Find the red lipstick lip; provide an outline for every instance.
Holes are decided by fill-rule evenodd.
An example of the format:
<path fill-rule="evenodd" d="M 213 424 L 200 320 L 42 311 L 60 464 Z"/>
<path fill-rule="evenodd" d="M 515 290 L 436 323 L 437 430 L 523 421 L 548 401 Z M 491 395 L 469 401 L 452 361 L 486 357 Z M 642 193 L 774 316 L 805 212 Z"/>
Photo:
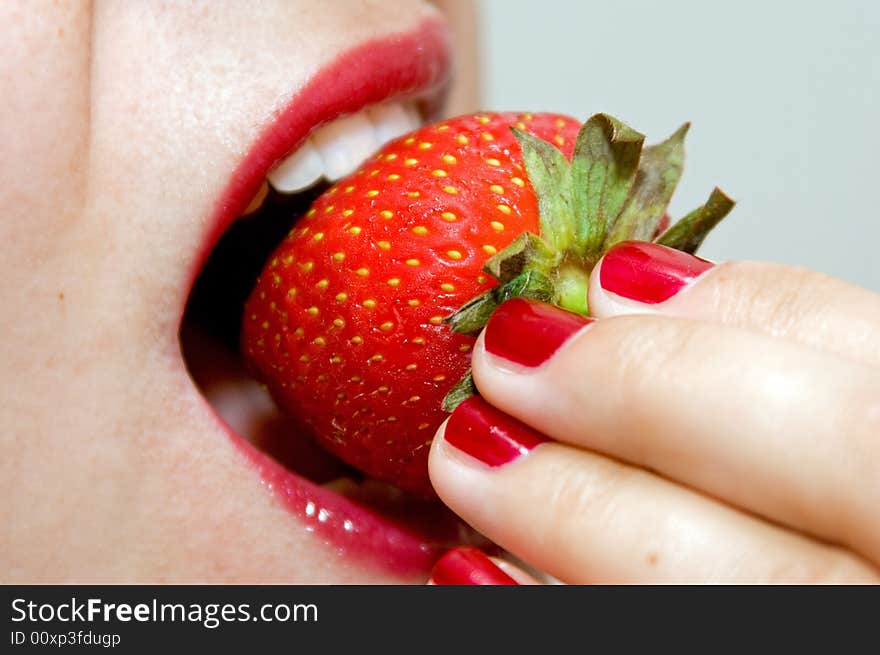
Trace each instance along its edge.
<path fill-rule="evenodd" d="M 447 86 L 451 59 L 448 30 L 442 18 L 429 18 L 413 30 L 384 37 L 361 44 L 343 53 L 313 77 L 262 132 L 238 166 L 216 204 L 189 279 L 189 289 L 219 237 L 243 211 L 262 183 L 271 167 L 301 144 L 312 129 L 335 118 L 393 98 L 418 97 L 430 107 L 439 105 Z M 287 469 L 254 447 L 243 437 L 223 423 L 226 432 L 240 452 L 259 475 L 265 487 L 276 496 L 306 530 L 319 536 L 343 558 L 379 568 L 393 575 L 410 578 L 425 576 L 442 552 L 460 541 L 454 537 L 459 525 L 424 532 L 402 524 L 331 490 L 319 486 Z"/>
<path fill-rule="evenodd" d="M 273 493 L 303 526 L 305 530 L 316 535 L 332 548 L 341 559 L 380 569 L 392 575 L 407 579 L 425 578 L 437 559 L 447 550 L 461 544 L 460 523 L 449 514 L 436 524 L 432 535 L 385 516 L 381 513 L 331 490 L 320 486 L 288 470 L 260 451 L 238 435 L 231 434 L 234 443 L 257 470 L 265 487 Z"/>
<path fill-rule="evenodd" d="M 208 225 L 208 230 L 189 276 L 190 287 L 217 240 L 235 219 L 242 214 L 273 166 L 299 146 L 313 129 L 342 115 L 352 113 L 393 98 L 420 97 L 429 109 L 439 107 L 448 85 L 451 62 L 450 34 L 446 23 L 440 18 L 424 19 L 413 31 L 394 34 L 365 42 L 341 54 L 332 62 L 323 68 L 292 98 L 271 123 L 264 128 L 233 174 L 229 183 L 220 196 Z"/>

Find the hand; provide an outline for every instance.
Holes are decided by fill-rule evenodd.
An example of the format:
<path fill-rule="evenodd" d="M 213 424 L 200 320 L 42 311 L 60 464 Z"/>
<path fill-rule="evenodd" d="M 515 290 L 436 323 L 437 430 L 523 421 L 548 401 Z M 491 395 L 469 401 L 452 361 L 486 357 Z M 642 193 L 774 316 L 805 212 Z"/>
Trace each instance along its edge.
<path fill-rule="evenodd" d="M 880 583 L 880 296 L 817 273 L 775 264 L 745 262 L 711 263 L 661 246 L 629 243 L 613 248 L 592 272 L 589 302 L 595 321 L 521 298 L 506 302 L 492 318 L 473 351 L 473 376 L 482 397 L 469 399 L 456 410 L 434 438 L 430 462 L 432 482 L 442 499 L 477 530 L 536 568 L 571 583 L 765 582 L 770 583 Z"/>

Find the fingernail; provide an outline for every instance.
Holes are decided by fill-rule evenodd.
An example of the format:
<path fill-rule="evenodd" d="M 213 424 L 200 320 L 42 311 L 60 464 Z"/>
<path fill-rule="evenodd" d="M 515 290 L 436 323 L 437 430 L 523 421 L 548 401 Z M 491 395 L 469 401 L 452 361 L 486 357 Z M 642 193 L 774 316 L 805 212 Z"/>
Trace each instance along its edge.
<path fill-rule="evenodd" d="M 715 265 L 711 262 L 678 250 L 652 243 L 631 241 L 618 244 L 609 250 L 602 259 L 599 278 L 601 287 L 605 290 L 623 297 L 645 304 L 656 304 L 669 299 L 701 274 Z"/>
<path fill-rule="evenodd" d="M 469 547 L 460 547 L 449 551 L 437 562 L 432 572 L 431 579 L 436 585 L 519 585 L 516 581 L 499 567 L 494 562 L 478 549 Z"/>
<path fill-rule="evenodd" d="M 453 412 L 446 425 L 444 438 L 447 443 L 492 467 L 498 467 L 524 455 L 538 445 L 546 441 L 544 437 L 524 424 L 492 406 L 478 396 L 472 396 L 460 404 Z"/>
<path fill-rule="evenodd" d="M 548 304 L 522 298 L 513 298 L 500 305 L 491 316 L 485 330 L 484 342 L 486 350 L 492 354 L 525 366 L 534 367 L 544 362 L 566 341 L 574 334 L 593 320 Z"/>

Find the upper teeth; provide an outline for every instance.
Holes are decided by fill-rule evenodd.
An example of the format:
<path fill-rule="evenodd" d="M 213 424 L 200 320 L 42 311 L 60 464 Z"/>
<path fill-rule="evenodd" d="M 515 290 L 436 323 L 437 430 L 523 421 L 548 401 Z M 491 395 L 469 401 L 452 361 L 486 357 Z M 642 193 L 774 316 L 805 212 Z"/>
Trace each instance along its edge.
<path fill-rule="evenodd" d="M 395 102 L 371 107 L 352 115 L 342 117 L 314 131 L 296 151 L 280 162 L 268 175 L 269 181 L 276 190 L 287 193 L 303 190 L 311 186 L 323 177 L 331 181 L 337 180 L 355 171 L 361 163 L 387 141 L 418 128 L 421 123 L 418 113 L 413 106 Z"/>

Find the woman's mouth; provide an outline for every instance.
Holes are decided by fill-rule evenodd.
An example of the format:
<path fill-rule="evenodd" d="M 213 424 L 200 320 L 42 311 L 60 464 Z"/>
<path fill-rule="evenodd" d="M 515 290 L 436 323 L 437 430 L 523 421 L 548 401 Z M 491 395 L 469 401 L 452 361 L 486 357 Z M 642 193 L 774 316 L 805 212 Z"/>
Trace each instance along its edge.
<path fill-rule="evenodd" d="M 192 287 L 181 332 L 182 349 L 192 377 L 226 428 L 228 435 L 261 478 L 268 491 L 282 502 L 304 529 L 326 540 L 342 556 L 406 577 L 427 571 L 443 550 L 475 537 L 441 505 L 411 498 L 396 489 L 363 477 L 295 432 L 291 421 L 280 414 L 262 387 L 247 375 L 238 352 L 242 307 L 270 253 L 326 185 L 349 174 L 385 142 L 415 129 L 439 110 L 446 89 L 450 56 L 445 25 L 431 18 L 414 30 L 357 46 L 343 54 L 313 78 L 263 132 L 238 167 L 219 200 L 200 247 L 199 266 L 192 274 Z"/>
<path fill-rule="evenodd" d="M 417 128 L 423 123 L 414 102 L 390 101 L 384 104 L 371 106 L 354 114 L 339 118 L 313 131 L 294 153 L 284 159 L 268 174 L 268 182 L 275 189 L 284 193 L 293 193 L 305 190 L 322 180 L 335 181 L 355 171 L 358 166 L 383 143 Z M 259 198 L 265 194 L 258 192 L 248 208 L 252 211 L 258 206 Z"/>

